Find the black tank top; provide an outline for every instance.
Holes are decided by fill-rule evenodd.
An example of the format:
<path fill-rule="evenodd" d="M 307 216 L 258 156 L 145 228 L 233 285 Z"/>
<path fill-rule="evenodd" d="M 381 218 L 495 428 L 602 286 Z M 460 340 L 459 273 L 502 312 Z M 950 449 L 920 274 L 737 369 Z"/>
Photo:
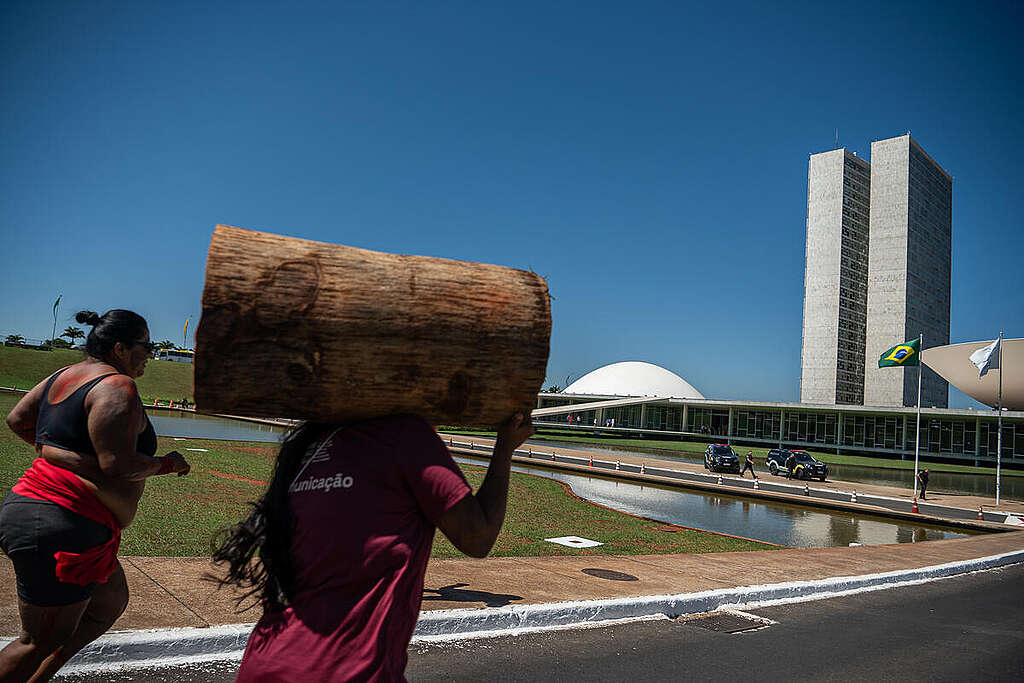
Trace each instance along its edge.
<path fill-rule="evenodd" d="M 36 426 L 36 443 L 95 456 L 96 452 L 88 432 L 87 418 L 84 406 L 85 397 L 93 387 L 105 378 L 120 373 L 108 373 L 88 381 L 63 400 L 55 404 L 49 402 L 48 397 L 53 383 L 68 367 L 53 375 L 47 383 L 40 403 Z M 155 454 L 157 447 L 157 440 L 154 429 L 147 415 L 145 429 L 138 437 L 135 451 L 151 456 Z"/>

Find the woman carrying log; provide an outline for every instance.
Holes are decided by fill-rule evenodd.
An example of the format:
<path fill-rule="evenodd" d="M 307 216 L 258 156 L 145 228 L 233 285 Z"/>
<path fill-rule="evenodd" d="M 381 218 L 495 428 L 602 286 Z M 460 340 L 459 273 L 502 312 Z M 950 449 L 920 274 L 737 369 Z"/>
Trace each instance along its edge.
<path fill-rule="evenodd" d="M 305 423 L 290 433 L 280 449 L 272 482 L 247 519 L 231 529 L 214 555 L 215 561 L 229 565 L 223 582 L 249 590 L 241 599 L 258 594 L 264 612 L 249 639 L 237 681 L 403 681 L 407 650 L 420 609 L 426 567 L 436 526 L 465 554 L 481 558 L 490 551 L 504 521 L 512 452 L 534 432 L 528 417 L 518 412 L 501 426 L 486 477 L 475 496 L 438 434 L 422 419 L 411 416 L 388 417 L 347 424 Z"/>
<path fill-rule="evenodd" d="M 101 635 L 113 624 L 127 606 L 128 592 L 124 572 L 116 557 L 122 531 L 133 519 L 148 476 L 172 473 L 187 474 L 190 466 L 177 451 L 156 458 L 157 438 L 142 406 L 134 380 L 142 375 L 153 348 L 145 319 L 129 310 L 110 310 L 102 316 L 83 310 L 75 320 L 93 326 L 86 340 L 87 359 L 58 371 L 29 391 L 7 416 L 7 424 L 19 437 L 35 447 L 38 457 L 14 486 L 0 509 L 0 546 L 14 563 L 23 633 L 0 652 L 0 681 L 47 680 L 81 648 Z"/>

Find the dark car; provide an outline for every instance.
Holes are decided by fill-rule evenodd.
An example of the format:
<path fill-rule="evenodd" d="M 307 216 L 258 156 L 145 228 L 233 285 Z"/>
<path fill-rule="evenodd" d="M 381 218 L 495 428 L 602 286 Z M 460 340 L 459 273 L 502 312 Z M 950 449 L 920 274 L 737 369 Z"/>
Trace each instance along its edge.
<path fill-rule="evenodd" d="M 825 482 L 828 474 L 827 464 L 816 459 L 808 453 L 800 450 L 772 449 L 767 454 L 765 464 L 770 473 L 774 475 L 781 474 L 785 475 L 787 471 L 786 462 L 791 453 L 795 458 L 794 476 L 801 479 L 818 479 Z"/>
<path fill-rule="evenodd" d="M 711 444 L 706 448 L 704 463 L 705 468 L 713 472 L 727 472 L 740 473 L 740 460 L 729 444 Z"/>

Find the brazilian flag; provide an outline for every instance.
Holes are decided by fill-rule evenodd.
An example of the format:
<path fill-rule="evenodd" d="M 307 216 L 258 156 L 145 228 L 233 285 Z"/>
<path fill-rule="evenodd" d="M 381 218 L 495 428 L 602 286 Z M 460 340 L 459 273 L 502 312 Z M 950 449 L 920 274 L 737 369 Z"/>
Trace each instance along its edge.
<path fill-rule="evenodd" d="M 897 367 L 916 366 L 920 365 L 920 339 L 914 339 L 897 345 L 886 351 L 880 357 L 878 363 L 878 368 L 891 367 Z"/>

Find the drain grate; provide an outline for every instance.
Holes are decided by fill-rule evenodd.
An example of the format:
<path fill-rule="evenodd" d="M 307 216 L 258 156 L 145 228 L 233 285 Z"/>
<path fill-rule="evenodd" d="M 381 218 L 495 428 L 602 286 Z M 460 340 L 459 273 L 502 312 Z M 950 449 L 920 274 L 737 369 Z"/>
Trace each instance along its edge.
<path fill-rule="evenodd" d="M 735 610 L 722 610 L 715 612 L 690 615 L 685 615 L 679 619 L 685 624 L 723 633 L 741 633 L 761 629 L 775 624 L 775 621 Z"/>
<path fill-rule="evenodd" d="M 625 573 L 612 570 L 597 568 L 586 568 L 581 570 L 582 573 L 599 578 L 616 581 L 638 581 L 638 577 Z"/>

